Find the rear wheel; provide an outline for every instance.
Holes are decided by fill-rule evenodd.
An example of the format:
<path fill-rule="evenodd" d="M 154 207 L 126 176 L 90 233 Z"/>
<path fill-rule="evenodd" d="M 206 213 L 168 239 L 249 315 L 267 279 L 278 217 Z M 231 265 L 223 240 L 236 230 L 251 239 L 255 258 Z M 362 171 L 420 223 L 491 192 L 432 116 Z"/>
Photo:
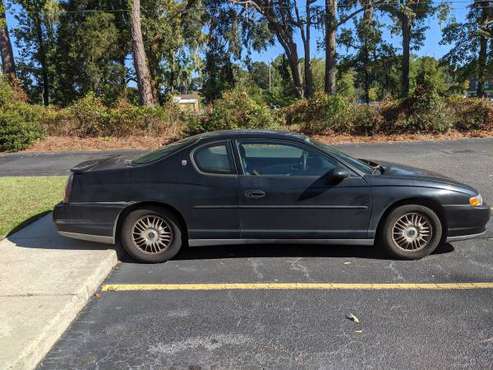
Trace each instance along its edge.
<path fill-rule="evenodd" d="M 129 254 L 132 257 L 139 261 L 149 263 L 156 263 L 163 262 L 172 258 L 178 253 L 182 245 L 182 233 L 176 218 L 171 212 L 155 207 L 148 207 L 135 210 L 128 214 L 122 225 L 120 238 L 123 247 Z"/>
<path fill-rule="evenodd" d="M 436 213 L 430 208 L 420 205 L 403 205 L 393 210 L 387 217 L 384 222 L 380 237 L 382 245 L 388 253 L 395 257 L 406 259 L 419 259 L 432 253 L 438 246 L 442 238 L 442 225 L 440 220 Z"/>

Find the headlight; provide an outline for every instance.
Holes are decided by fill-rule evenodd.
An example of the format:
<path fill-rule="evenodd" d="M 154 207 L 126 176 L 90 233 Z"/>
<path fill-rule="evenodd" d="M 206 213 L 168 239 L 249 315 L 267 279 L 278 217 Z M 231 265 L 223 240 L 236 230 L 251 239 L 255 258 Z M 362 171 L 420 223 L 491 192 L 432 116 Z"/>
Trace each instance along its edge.
<path fill-rule="evenodd" d="M 473 207 L 478 207 L 483 205 L 483 200 L 481 195 L 479 194 L 470 198 L 469 199 L 469 204 Z"/>

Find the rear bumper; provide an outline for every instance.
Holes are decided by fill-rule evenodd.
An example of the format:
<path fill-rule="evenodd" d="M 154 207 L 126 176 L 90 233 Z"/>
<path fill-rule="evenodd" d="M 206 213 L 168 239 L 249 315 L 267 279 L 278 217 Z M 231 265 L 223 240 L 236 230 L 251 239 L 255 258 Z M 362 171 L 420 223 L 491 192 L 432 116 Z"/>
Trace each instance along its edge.
<path fill-rule="evenodd" d="M 469 239 L 482 236 L 486 233 L 486 226 L 490 218 L 491 212 L 490 208 L 486 205 L 474 208 L 468 205 L 455 205 L 453 206 L 445 206 L 445 214 L 448 226 L 447 233 L 447 241 L 456 241 Z"/>
<path fill-rule="evenodd" d="M 94 235 L 78 233 L 70 232 L 58 231 L 59 234 L 65 237 L 81 240 L 99 243 L 115 245 L 115 241 L 113 237 L 111 236 Z"/>
<path fill-rule="evenodd" d="M 64 236 L 82 240 L 111 244 L 115 244 L 115 235 L 117 222 L 119 214 L 127 205 L 127 203 L 60 203 L 55 206 L 53 213 L 53 220 L 59 233 Z"/>

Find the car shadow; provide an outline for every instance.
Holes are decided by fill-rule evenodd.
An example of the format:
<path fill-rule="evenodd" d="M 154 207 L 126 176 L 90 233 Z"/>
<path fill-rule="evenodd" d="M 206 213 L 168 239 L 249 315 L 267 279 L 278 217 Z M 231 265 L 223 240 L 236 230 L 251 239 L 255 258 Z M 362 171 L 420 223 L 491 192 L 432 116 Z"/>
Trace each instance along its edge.
<path fill-rule="evenodd" d="M 243 246 L 231 245 L 199 247 L 192 247 L 184 248 L 173 260 L 219 259 L 236 258 L 265 257 L 322 257 L 347 258 L 351 257 L 372 259 L 393 260 L 394 258 L 388 256 L 382 249 L 375 246 L 324 245 L 301 245 L 260 244 L 256 245 L 245 245 Z M 453 252 L 455 247 L 448 243 L 439 246 L 433 254 L 443 254 Z"/>
<path fill-rule="evenodd" d="M 384 253 L 381 248 L 369 246 L 331 245 L 258 244 L 256 245 L 229 245 L 198 247 L 184 247 L 173 260 L 187 260 L 241 258 L 254 257 L 349 257 L 389 260 L 393 259 Z M 115 249 L 119 260 L 123 262 L 136 263 L 133 259 L 125 252 L 119 244 L 115 246 L 72 239 L 60 236 L 56 231 L 50 215 L 46 215 L 6 238 L 20 248 L 64 250 L 94 250 Z M 433 254 L 442 254 L 454 251 L 454 247 L 449 244 L 443 244 Z"/>

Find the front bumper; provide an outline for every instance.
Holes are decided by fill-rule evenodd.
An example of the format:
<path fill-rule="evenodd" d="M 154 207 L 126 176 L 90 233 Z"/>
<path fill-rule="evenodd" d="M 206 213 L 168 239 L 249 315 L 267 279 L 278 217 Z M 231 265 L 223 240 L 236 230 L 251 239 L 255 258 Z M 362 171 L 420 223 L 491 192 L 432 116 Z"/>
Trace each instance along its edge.
<path fill-rule="evenodd" d="M 486 233 L 486 227 L 491 215 L 490 207 L 486 205 L 479 207 L 472 207 L 469 205 L 455 205 L 451 206 L 445 206 L 445 215 L 447 222 L 447 241 L 453 241 L 464 240 L 482 236 Z"/>

